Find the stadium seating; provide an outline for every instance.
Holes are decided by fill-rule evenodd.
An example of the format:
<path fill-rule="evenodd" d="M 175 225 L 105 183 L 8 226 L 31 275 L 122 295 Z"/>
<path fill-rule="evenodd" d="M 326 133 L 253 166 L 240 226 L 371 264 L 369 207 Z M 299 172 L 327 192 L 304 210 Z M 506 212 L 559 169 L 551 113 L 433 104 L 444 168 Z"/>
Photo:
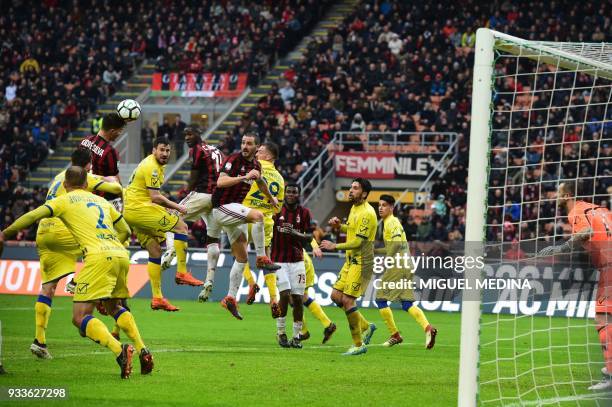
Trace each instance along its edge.
<path fill-rule="evenodd" d="M 282 81 L 272 87 L 221 140 L 220 147 L 228 153 L 235 148 L 242 133 L 247 129 L 253 129 L 265 139 L 273 140 L 281 146 L 280 169 L 288 180 L 296 180 L 307 164 L 339 130 L 424 130 L 453 131 L 460 134 L 459 156 L 445 176 L 433 183 L 432 198 L 444 193 L 447 209 L 447 231 L 454 236 L 463 235 L 465 218 L 461 213 L 465 204 L 471 92 L 470 83 L 475 29 L 484 26 L 529 39 L 559 41 L 610 41 L 609 8 L 605 2 L 587 1 L 579 2 L 507 1 L 500 4 L 500 12 L 493 15 L 476 1 L 458 2 L 447 0 L 434 3 L 365 0 L 324 38 L 317 37 L 308 45 L 304 58 L 285 69 Z M 162 56 L 159 69 L 191 66 L 185 63 L 193 49 L 211 48 L 211 56 L 217 51 L 204 37 L 190 39 L 200 16 L 210 21 L 209 27 L 227 24 L 229 16 L 243 18 L 245 10 L 235 9 L 231 14 L 205 9 L 176 36 L 155 31 L 152 12 L 137 13 L 144 22 L 145 54 L 150 57 Z M 12 186 L 8 179 L 14 177 L 15 169 L 3 160 L 0 184 L 1 197 L 10 201 Z M 276 42 L 268 41 L 267 56 L 288 51 L 289 44 L 281 35 Z M 251 65 L 251 81 L 255 82 L 271 64 L 265 63 Z M 401 208 L 402 221 L 408 226 L 411 208 Z M 544 158 L 534 152 L 526 158 L 535 162 Z M 429 208 L 424 208 L 423 220 L 430 221 Z M 610 139 L 610 128 L 606 128 L 601 138 Z M 597 191 L 606 191 L 611 186 L 600 184 Z M 283 8 L 280 16 L 286 20 L 288 15 Z M 236 49 L 228 46 L 240 55 L 240 44 Z M 10 78 L 6 68 L 2 77 Z M 450 187 L 456 194 L 445 193 Z M 160 14 L 169 11 L 160 7 Z M 276 8 L 272 15 L 279 18 Z M 297 2 L 289 2 L 288 9 Z M 555 133 L 555 140 L 562 136 Z"/>

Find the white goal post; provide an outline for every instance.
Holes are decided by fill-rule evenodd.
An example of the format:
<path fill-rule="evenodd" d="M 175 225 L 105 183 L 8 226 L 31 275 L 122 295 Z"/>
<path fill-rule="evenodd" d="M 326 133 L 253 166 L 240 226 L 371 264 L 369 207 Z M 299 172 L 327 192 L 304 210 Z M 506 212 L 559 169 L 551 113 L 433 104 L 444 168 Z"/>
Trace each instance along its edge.
<path fill-rule="evenodd" d="M 509 134 L 505 137 L 512 138 L 513 115 L 524 112 L 530 116 L 528 126 L 518 126 L 525 134 L 526 144 L 521 146 L 526 153 L 530 147 L 528 140 L 533 129 L 541 129 L 545 134 L 551 128 L 557 128 L 565 136 L 565 129 L 576 124 L 586 127 L 591 125 L 604 127 L 610 125 L 610 95 L 599 109 L 605 111 L 599 121 L 589 120 L 588 112 L 591 107 L 591 100 L 577 107 L 586 111 L 582 122 L 577 123 L 569 112 L 574 106 L 569 101 L 565 120 L 559 123 L 549 119 L 551 110 L 559 107 L 554 105 L 556 85 L 559 92 L 568 92 L 570 101 L 574 95 L 574 88 L 588 99 L 595 93 L 612 95 L 612 43 L 560 43 L 525 40 L 481 27 L 476 33 L 475 54 L 473 77 L 465 241 L 466 255 L 475 255 L 474 251 L 481 250 L 469 242 L 486 242 L 488 225 L 487 215 L 490 207 L 487 201 L 491 193 L 490 179 L 492 150 L 491 135 L 494 130 L 495 99 L 505 96 L 494 87 L 503 80 L 514 80 L 514 95 L 507 91 L 508 105 L 509 129 L 501 129 Z M 458 406 L 471 407 L 476 405 L 527 404 L 556 404 L 566 399 L 560 385 L 568 385 L 570 397 L 568 401 L 581 400 L 582 395 L 573 393 L 574 384 L 564 378 L 557 383 L 545 384 L 536 381 L 537 366 L 533 366 L 534 354 L 527 376 L 533 376 L 533 389 L 526 389 L 516 384 L 516 396 L 506 396 L 500 388 L 499 393 L 485 400 L 480 393 L 481 335 L 482 301 L 463 298 L 462 303 Z M 515 58 L 517 70 L 510 74 L 499 72 L 496 63 L 500 57 Z M 570 86 L 561 86 L 557 79 L 558 74 L 574 74 L 574 79 Z M 535 85 L 525 91 L 517 90 L 516 83 L 523 79 L 533 81 Z M 481 270 L 467 269 L 465 277 L 472 280 L 480 278 Z M 531 117 L 543 112 L 546 119 L 544 124 L 531 123 Z M 576 77 L 586 75 L 590 78 L 590 85 L 577 85 Z M 548 80 L 553 89 L 540 90 L 537 84 Z M 540 235 L 538 230 L 535 238 L 524 238 L 517 233 L 519 241 L 533 240 L 536 245 Z M 549 106 L 533 106 L 537 95 Z M 523 375 L 515 360 L 516 380 Z M 533 63 L 533 71 L 525 73 L 523 69 Z M 515 107 L 515 100 L 523 99 L 520 109 Z M 549 390 L 557 400 L 546 399 Z M 506 153 L 508 158 L 513 147 L 509 143 Z M 595 159 L 596 177 L 599 157 L 598 152 Z M 582 142 L 583 133 L 578 132 L 578 144 Z M 558 167 L 564 165 L 562 152 Z M 506 177 L 510 160 L 506 158 Z M 526 221 L 542 224 L 538 214 L 537 221 Z M 568 323 L 568 331 L 576 326 Z M 498 329 L 501 322 L 492 322 Z M 601 134 L 599 142 L 594 144 L 601 148 Z M 563 178 L 563 174 L 556 180 L 557 184 Z M 501 243 L 506 242 L 502 233 Z M 543 156 L 541 166 L 546 164 Z M 503 205 L 500 210 L 506 215 Z M 530 340 L 533 345 L 534 339 L 532 334 Z M 505 198 L 506 190 L 504 185 L 503 193 Z M 574 379 L 573 370 L 569 375 Z M 530 60 L 524 65 L 522 60 Z M 528 79 L 521 75 L 531 75 Z M 578 164 L 582 158 L 579 154 Z"/>

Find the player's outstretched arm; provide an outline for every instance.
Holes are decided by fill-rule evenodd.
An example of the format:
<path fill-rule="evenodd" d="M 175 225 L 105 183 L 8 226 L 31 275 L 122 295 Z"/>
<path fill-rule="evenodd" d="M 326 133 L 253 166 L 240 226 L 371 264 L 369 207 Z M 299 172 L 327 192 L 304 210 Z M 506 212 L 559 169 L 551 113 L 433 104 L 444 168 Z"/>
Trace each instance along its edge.
<path fill-rule="evenodd" d="M 42 219 L 47 217 L 51 217 L 53 213 L 51 208 L 47 205 L 42 205 L 37 208 L 31 211 L 26 213 L 20 217 L 12 224 L 2 231 L 3 237 L 9 239 L 15 236 L 19 231 L 27 228 L 36 222 Z"/>
<path fill-rule="evenodd" d="M 182 214 L 186 214 L 186 209 L 184 205 L 178 204 L 170 200 L 160 193 L 160 191 L 156 189 L 149 189 L 149 194 L 152 202 L 161 206 L 178 211 Z"/>
<path fill-rule="evenodd" d="M 119 240 L 120 242 L 124 242 L 129 238 L 131 234 L 131 230 L 129 226 L 123 217 L 122 216 L 115 222 L 114 227 L 118 235 Z"/>
<path fill-rule="evenodd" d="M 94 190 L 99 191 L 111 194 L 117 195 L 121 195 L 123 191 L 122 185 L 116 182 L 103 182 L 100 184 Z"/>
<path fill-rule="evenodd" d="M 327 240 L 323 240 L 320 245 L 320 248 L 324 250 L 334 251 L 335 250 L 352 250 L 357 249 L 361 247 L 364 241 L 365 240 L 357 235 L 353 240 L 338 244 L 332 242 Z"/>
<path fill-rule="evenodd" d="M 564 253 L 568 253 L 574 250 L 575 245 L 580 245 L 584 242 L 590 239 L 593 234 L 593 228 L 588 228 L 576 233 L 567 241 L 560 245 L 546 247 L 538 252 L 538 257 L 542 257 L 554 255 Z"/>
<path fill-rule="evenodd" d="M 240 176 L 232 177 L 228 175 L 225 173 L 221 172 L 218 178 L 216 187 L 219 188 L 228 188 L 238 184 L 248 179 L 248 173 L 247 176 Z"/>

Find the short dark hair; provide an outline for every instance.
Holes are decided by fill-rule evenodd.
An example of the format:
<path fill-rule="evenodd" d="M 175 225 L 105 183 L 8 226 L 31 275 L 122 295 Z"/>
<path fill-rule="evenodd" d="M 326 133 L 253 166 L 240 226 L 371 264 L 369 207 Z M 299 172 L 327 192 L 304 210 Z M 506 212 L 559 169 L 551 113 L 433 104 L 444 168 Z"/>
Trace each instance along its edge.
<path fill-rule="evenodd" d="M 296 183 L 289 183 L 285 185 L 285 191 L 290 187 L 296 188 L 298 189 L 298 193 L 301 193 L 301 187 Z"/>
<path fill-rule="evenodd" d="M 392 206 L 396 203 L 395 199 L 393 196 L 386 194 L 384 194 L 380 196 L 379 200 L 385 201 L 387 203 Z"/>
<path fill-rule="evenodd" d="M 271 153 L 271 154 L 274 160 L 278 159 L 279 151 L 278 145 L 272 142 L 267 142 L 262 145 Z"/>
<path fill-rule="evenodd" d="M 78 147 L 80 148 L 75 149 L 71 155 L 71 164 L 74 166 L 84 167 L 88 165 L 92 160 L 91 155 L 91 151 L 88 149 L 82 148 Z"/>
<path fill-rule="evenodd" d="M 127 124 L 125 120 L 118 115 L 120 114 L 112 112 L 114 113 L 104 114 L 102 121 L 101 129 L 105 131 L 114 130 L 123 128 Z"/>
<path fill-rule="evenodd" d="M 158 145 L 162 144 L 166 145 L 170 145 L 170 142 L 167 137 L 161 136 L 159 137 L 157 137 L 154 141 L 153 146 L 155 149 Z"/>
<path fill-rule="evenodd" d="M 259 135 L 255 133 L 251 132 L 246 132 L 248 133 L 244 133 L 242 137 L 253 137 L 256 145 L 260 145 L 261 143 L 261 141 Z"/>
<path fill-rule="evenodd" d="M 65 173 L 65 181 L 69 186 L 74 187 L 79 187 L 85 185 L 87 182 L 87 174 L 86 170 L 82 167 L 78 166 L 70 166 Z"/>
<path fill-rule="evenodd" d="M 361 177 L 360 177 L 353 179 L 352 183 L 353 182 L 355 182 L 359 183 L 363 191 L 366 192 L 366 196 L 369 194 L 372 189 L 372 186 L 369 180 L 366 179 Z"/>
<path fill-rule="evenodd" d="M 185 127 L 182 134 L 191 133 L 199 137 L 201 137 L 203 130 L 198 123 L 192 123 Z"/>

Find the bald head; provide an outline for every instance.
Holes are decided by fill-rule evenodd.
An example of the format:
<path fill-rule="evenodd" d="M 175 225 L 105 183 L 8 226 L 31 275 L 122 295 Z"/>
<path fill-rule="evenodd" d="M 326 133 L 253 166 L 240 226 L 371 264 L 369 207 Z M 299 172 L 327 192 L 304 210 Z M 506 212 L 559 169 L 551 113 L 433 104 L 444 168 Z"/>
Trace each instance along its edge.
<path fill-rule="evenodd" d="M 87 174 L 86 170 L 82 167 L 76 166 L 71 166 L 66 170 L 65 175 L 64 186 L 66 189 L 68 191 L 76 189 L 85 189 L 87 186 Z"/>

